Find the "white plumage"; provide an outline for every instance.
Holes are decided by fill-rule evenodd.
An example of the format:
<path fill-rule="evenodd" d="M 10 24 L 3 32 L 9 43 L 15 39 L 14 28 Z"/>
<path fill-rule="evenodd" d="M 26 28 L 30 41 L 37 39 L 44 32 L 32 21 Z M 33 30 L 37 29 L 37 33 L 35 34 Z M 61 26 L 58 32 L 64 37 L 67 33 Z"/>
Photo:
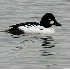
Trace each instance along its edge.
<path fill-rule="evenodd" d="M 35 34 L 33 33 L 38 34 L 50 34 L 55 33 L 54 29 L 52 28 L 44 28 L 43 26 L 37 25 L 39 26 L 21 26 L 17 27 L 20 29 L 18 30 L 21 30 L 25 33 L 32 33 Z"/>

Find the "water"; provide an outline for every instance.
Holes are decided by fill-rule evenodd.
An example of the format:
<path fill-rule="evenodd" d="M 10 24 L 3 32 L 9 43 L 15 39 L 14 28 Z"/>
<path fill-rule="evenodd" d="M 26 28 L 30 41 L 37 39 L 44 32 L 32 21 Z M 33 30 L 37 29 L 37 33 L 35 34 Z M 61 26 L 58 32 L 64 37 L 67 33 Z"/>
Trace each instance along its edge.
<path fill-rule="evenodd" d="M 16 36 L 9 34 L 5 32 L 0 32 L 0 68 L 6 68 L 10 69 L 13 68 L 17 69 L 21 68 L 32 69 L 43 69 L 41 68 L 48 69 L 63 69 L 70 68 L 70 1 L 68 0 L 51 0 L 1 0 L 0 3 L 0 31 L 3 31 L 10 28 L 9 26 L 23 22 L 31 21 L 36 22 L 40 22 L 41 18 L 44 14 L 48 12 L 52 12 L 55 16 L 58 22 L 60 22 L 62 25 L 62 27 L 57 27 L 53 26 L 54 30 L 55 28 L 56 33 L 51 36 L 36 35 L 32 35 L 28 34 Z"/>

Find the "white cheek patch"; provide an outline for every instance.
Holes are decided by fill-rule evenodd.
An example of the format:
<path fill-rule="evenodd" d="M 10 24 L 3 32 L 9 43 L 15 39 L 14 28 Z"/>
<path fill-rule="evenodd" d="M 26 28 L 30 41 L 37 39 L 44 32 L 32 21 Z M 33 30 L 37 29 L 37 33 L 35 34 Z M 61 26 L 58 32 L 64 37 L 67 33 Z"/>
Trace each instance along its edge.
<path fill-rule="evenodd" d="M 54 22 L 55 21 L 50 21 L 50 24 L 53 24 Z"/>

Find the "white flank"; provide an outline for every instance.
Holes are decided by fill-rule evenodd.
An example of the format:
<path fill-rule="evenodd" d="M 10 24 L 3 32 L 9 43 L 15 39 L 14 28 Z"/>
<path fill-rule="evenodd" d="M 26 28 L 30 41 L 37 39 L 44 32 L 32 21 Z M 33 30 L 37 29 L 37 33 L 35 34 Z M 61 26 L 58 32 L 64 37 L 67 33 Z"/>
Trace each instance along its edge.
<path fill-rule="evenodd" d="M 42 34 L 50 34 L 55 33 L 54 29 L 52 28 L 45 28 L 42 26 L 19 26 L 18 28 L 24 32 L 27 33 L 31 33 L 35 34 L 33 33 Z"/>

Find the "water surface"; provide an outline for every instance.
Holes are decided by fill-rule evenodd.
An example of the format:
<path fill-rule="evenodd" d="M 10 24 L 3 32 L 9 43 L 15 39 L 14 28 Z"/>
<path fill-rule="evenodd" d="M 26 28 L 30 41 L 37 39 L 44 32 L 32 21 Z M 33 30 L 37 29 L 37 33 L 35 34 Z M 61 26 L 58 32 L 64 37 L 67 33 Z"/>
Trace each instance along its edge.
<path fill-rule="evenodd" d="M 32 68 L 36 69 L 40 68 L 39 69 L 45 68 L 43 69 L 59 69 L 70 68 L 70 1 L 68 0 L 57 0 L 59 1 L 53 0 L 22 0 L 1 0 L 0 3 L 0 31 L 3 31 L 10 28 L 11 25 L 29 21 L 36 22 L 40 23 L 41 18 L 45 13 L 50 12 L 54 14 L 58 22 L 60 22 L 62 25 L 62 27 L 57 27 L 53 26 L 54 30 L 55 28 L 56 33 L 51 36 L 45 36 L 37 34 L 33 35 L 28 34 L 22 35 L 12 35 L 5 32 L 0 32 L 0 68 L 6 68 L 10 69 L 13 68 L 17 69 L 21 68 L 32 69 Z"/>

